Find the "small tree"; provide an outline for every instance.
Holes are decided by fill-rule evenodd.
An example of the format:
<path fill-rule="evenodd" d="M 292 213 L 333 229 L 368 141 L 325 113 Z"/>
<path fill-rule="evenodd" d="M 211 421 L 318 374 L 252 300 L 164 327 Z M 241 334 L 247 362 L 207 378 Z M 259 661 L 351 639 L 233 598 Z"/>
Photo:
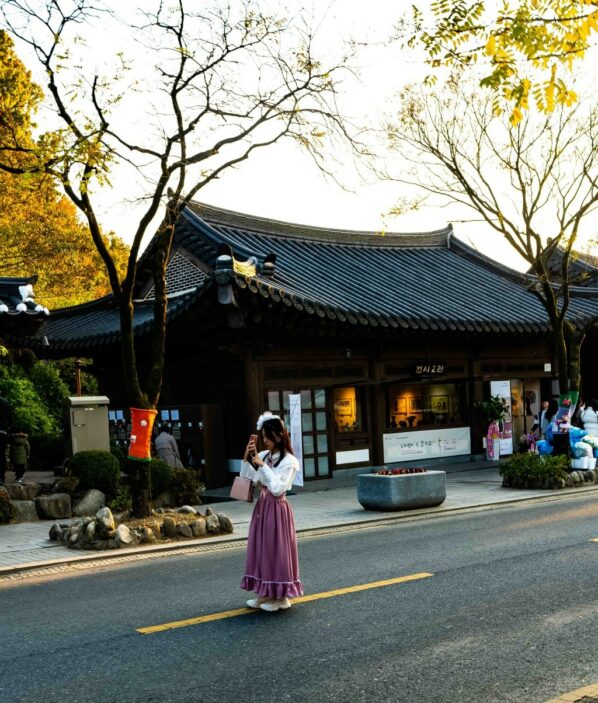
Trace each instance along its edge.
<path fill-rule="evenodd" d="M 305 148 L 323 170 L 331 171 L 324 158 L 325 139 L 340 139 L 359 149 L 336 105 L 337 85 L 349 59 L 344 55 L 336 64 L 324 66 L 313 54 L 313 36 L 300 17 L 287 19 L 263 13 L 254 0 L 239 4 L 192 11 L 198 5 L 177 0 L 144 2 L 131 29 L 130 40 L 143 45 L 144 57 L 156 52 L 152 75 L 142 74 L 138 83 L 129 77 L 135 60 L 124 51 L 113 57 L 113 73 L 86 73 L 87 62 L 74 58 L 78 45 L 97 31 L 98 20 L 132 24 L 129 9 L 122 4 L 114 15 L 107 13 L 108 3 L 90 0 L 5 0 L 1 8 L 8 32 L 32 52 L 47 79 L 47 99 L 63 126 L 40 137 L 34 145 L 23 145 L 16 136 L 0 145 L 0 168 L 17 175 L 46 172 L 60 180 L 66 194 L 85 217 L 88 230 L 106 268 L 120 316 L 122 360 L 127 396 L 132 407 L 154 409 L 159 399 L 163 375 L 167 305 L 165 275 L 176 223 L 183 209 L 204 187 L 257 152 L 287 138 Z M 133 236 L 125 277 L 120 278 L 114 259 L 102 237 L 96 207 L 98 186 L 107 185 L 111 169 L 129 165 L 145 178 L 144 209 Z M 150 260 L 155 289 L 153 336 L 147 373 L 142 377 L 137 361 L 133 325 L 133 296 L 142 241 L 157 220 Z M 140 516 L 150 513 L 147 466 L 132 463 L 134 513 Z M 142 128 L 131 126 L 131 115 L 139 108 L 127 100 L 134 92 L 143 93 L 147 106 Z M 26 154 L 29 163 L 15 166 L 10 157 L 17 153 Z M 10 119 L 19 118 L 19 106 L 14 106 Z"/>
<path fill-rule="evenodd" d="M 412 171 L 396 180 L 418 185 L 426 191 L 472 208 L 483 221 L 502 236 L 530 266 L 529 287 L 546 311 L 550 324 L 562 395 L 572 394 L 573 403 L 577 401 L 580 385 L 580 349 L 587 330 L 596 323 L 596 318 L 570 315 L 571 287 L 577 281 L 570 268 L 581 227 L 598 203 L 598 109 L 578 103 L 574 108 L 558 107 L 547 115 L 529 114 L 515 126 L 506 117 L 494 114 L 492 94 L 477 95 L 454 81 L 442 95 L 430 90 L 411 89 L 405 93 L 399 119 L 387 129 L 391 145 L 413 164 Z M 561 262 L 555 272 L 553 264 L 558 255 Z"/>

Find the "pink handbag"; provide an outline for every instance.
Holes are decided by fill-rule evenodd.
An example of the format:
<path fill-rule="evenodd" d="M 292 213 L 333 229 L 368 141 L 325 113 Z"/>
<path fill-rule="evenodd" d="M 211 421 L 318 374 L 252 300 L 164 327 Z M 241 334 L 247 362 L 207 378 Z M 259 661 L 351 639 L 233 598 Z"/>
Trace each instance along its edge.
<path fill-rule="evenodd" d="M 249 479 L 238 476 L 235 478 L 230 491 L 230 497 L 236 500 L 253 503 L 253 482 Z"/>

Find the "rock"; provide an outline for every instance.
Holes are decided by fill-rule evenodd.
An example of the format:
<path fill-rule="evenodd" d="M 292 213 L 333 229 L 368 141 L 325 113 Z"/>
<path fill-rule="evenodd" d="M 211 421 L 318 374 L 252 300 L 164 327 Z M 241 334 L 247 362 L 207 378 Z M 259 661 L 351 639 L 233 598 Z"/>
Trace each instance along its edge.
<path fill-rule="evenodd" d="M 148 527 L 143 527 L 142 529 L 141 542 L 146 543 L 156 543 L 156 536 L 152 528 Z"/>
<path fill-rule="evenodd" d="M 233 524 L 231 519 L 225 514 L 217 514 L 219 521 L 220 526 L 220 530 L 225 533 L 233 533 Z"/>
<path fill-rule="evenodd" d="M 1 498 L 6 501 L 10 501 L 10 496 L 5 486 L 0 486 L 0 498 Z"/>
<path fill-rule="evenodd" d="M 565 484 L 567 487 L 571 487 L 574 485 L 574 481 L 572 475 L 570 474 L 568 474 L 565 479 Z"/>
<path fill-rule="evenodd" d="M 592 482 L 593 480 L 593 478 L 589 470 L 583 472 L 583 476 L 584 482 Z"/>
<path fill-rule="evenodd" d="M 55 522 L 51 527 L 49 531 L 49 539 L 52 541 L 61 541 L 63 531 L 61 527 Z"/>
<path fill-rule="evenodd" d="M 96 514 L 97 535 L 102 539 L 110 538 L 114 533 L 115 527 L 115 522 L 112 513 L 108 507 L 102 507 Z"/>
<path fill-rule="evenodd" d="M 562 478 L 558 478 L 557 481 L 557 488 L 565 488 L 566 484 L 566 480 Z"/>
<path fill-rule="evenodd" d="M 165 514 L 169 514 L 172 515 L 176 514 L 176 511 L 174 509 L 170 508 L 166 508 L 164 511 Z"/>
<path fill-rule="evenodd" d="M 73 476 L 64 477 L 55 482 L 52 488 L 52 492 L 57 493 L 69 493 L 71 496 L 75 491 L 79 484 L 79 479 Z"/>
<path fill-rule="evenodd" d="M 209 516 L 214 514 L 214 513 L 212 509 L 208 507 L 205 512 L 205 517 L 209 517 Z"/>
<path fill-rule="evenodd" d="M 189 538 L 193 536 L 192 530 L 189 524 L 185 522 L 183 522 L 178 525 L 178 533 L 184 537 Z"/>
<path fill-rule="evenodd" d="M 97 529 L 95 521 L 92 521 L 85 526 L 85 535 L 87 540 L 91 542 L 95 540 L 96 534 Z"/>
<path fill-rule="evenodd" d="M 165 535 L 166 537 L 171 538 L 176 537 L 177 533 L 177 527 L 176 522 L 173 517 L 165 516 L 163 524 Z"/>
<path fill-rule="evenodd" d="M 192 507 L 188 505 L 184 505 L 177 510 L 178 513 L 182 513 L 193 514 L 193 515 L 197 514 L 196 510 Z"/>
<path fill-rule="evenodd" d="M 120 544 L 125 545 L 130 545 L 134 543 L 135 539 L 133 534 L 127 525 L 121 524 L 116 529 L 116 539 Z"/>
<path fill-rule="evenodd" d="M 71 498 L 69 494 L 65 493 L 58 493 L 45 496 L 39 496 L 35 498 L 35 502 L 38 514 L 43 519 L 52 519 L 69 518 L 71 515 Z"/>
<path fill-rule="evenodd" d="M 220 522 L 217 515 L 212 512 L 206 516 L 206 523 L 207 531 L 211 533 L 218 533 L 220 530 Z"/>
<path fill-rule="evenodd" d="M 39 521 L 39 517 L 36 508 L 35 502 L 32 500 L 12 500 L 13 513 L 12 522 L 17 523 L 26 523 Z"/>
<path fill-rule="evenodd" d="M 39 495 L 40 489 L 37 484 L 27 483 L 21 484 L 7 484 L 5 487 L 11 499 L 15 501 L 33 501 L 35 497 Z"/>
<path fill-rule="evenodd" d="M 206 520 L 202 517 L 192 522 L 190 526 L 194 537 L 203 537 L 207 534 Z"/>
<path fill-rule="evenodd" d="M 73 514 L 79 516 L 92 516 L 96 514 L 99 509 L 105 506 L 106 502 L 106 497 L 104 493 L 96 489 L 89 489 L 73 508 Z"/>
<path fill-rule="evenodd" d="M 156 520 L 155 521 L 151 521 L 147 523 L 148 528 L 152 531 L 155 537 L 158 538 L 161 536 L 162 528 L 162 524 L 160 521 Z"/>

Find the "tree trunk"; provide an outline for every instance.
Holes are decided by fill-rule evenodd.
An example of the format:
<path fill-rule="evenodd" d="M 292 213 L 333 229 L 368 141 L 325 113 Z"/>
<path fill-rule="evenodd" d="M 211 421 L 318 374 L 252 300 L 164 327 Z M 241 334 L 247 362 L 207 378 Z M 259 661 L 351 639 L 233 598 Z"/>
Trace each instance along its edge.
<path fill-rule="evenodd" d="M 150 462 L 141 462 L 128 459 L 126 466 L 130 484 L 132 500 L 132 515 L 137 518 L 142 518 L 151 516 L 151 483 Z"/>

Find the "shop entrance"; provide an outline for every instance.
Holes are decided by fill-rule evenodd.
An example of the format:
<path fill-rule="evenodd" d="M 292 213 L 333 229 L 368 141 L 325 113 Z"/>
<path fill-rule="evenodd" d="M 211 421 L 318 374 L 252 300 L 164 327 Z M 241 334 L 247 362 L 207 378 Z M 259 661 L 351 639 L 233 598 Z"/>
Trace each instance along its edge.
<path fill-rule="evenodd" d="M 326 389 L 317 389 L 301 390 L 301 411 L 303 446 L 303 472 L 305 480 L 324 478 L 329 478 L 331 474 L 331 466 L 329 458 L 329 428 L 326 399 Z M 267 404 L 270 411 L 283 417 L 286 426 L 290 427 L 289 396 L 295 392 L 290 390 L 277 391 L 267 392 Z"/>

